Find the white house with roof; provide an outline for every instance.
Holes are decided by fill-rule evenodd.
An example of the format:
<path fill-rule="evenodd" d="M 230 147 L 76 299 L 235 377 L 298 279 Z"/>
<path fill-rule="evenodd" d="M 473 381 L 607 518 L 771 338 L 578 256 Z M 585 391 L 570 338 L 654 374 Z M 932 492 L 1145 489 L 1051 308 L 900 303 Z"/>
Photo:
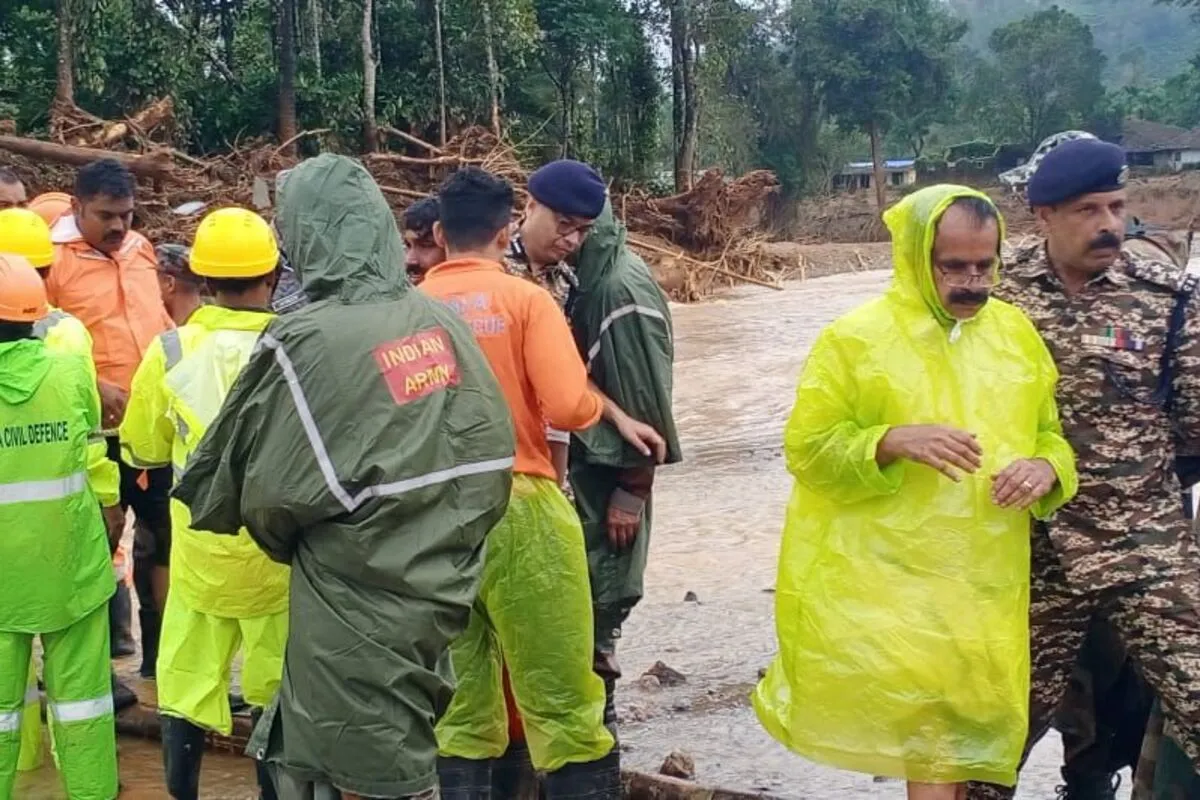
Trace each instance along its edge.
<path fill-rule="evenodd" d="M 868 190 L 874 187 L 874 168 L 871 161 L 849 162 L 833 180 L 833 188 L 839 190 Z M 917 181 L 916 161 L 912 159 L 902 159 L 898 160 L 886 160 L 883 165 L 887 186 L 897 188 L 914 185 Z"/>

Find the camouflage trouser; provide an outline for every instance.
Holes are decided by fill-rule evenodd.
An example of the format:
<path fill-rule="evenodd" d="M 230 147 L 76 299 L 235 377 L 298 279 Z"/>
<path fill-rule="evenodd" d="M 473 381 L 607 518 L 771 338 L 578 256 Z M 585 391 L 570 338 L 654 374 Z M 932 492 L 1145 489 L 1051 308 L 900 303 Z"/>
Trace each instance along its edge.
<path fill-rule="evenodd" d="M 1138 668 L 1162 702 L 1167 716 L 1179 723 L 1180 743 L 1194 762 L 1200 764 L 1200 574 L 1170 577 L 1148 585 L 1110 593 L 1073 593 L 1046 532 L 1038 525 L 1033 536 L 1033 569 L 1031 591 L 1031 651 L 1032 671 L 1029 732 L 1026 755 L 1050 728 L 1093 618 L 1106 616 L 1117 630 Z M 1014 797 L 1015 790 L 992 785 L 971 783 L 967 795 L 973 800 L 989 800 Z"/>
<path fill-rule="evenodd" d="M 1131 796 L 1132 800 L 1192 800 L 1200 796 L 1200 775 L 1173 737 L 1177 735 L 1170 725 L 1164 725 L 1160 707 L 1156 703 L 1146 734 Z"/>
<path fill-rule="evenodd" d="M 348 800 L 352 798 L 369 799 L 365 796 L 358 796 L 342 792 L 329 783 L 321 781 L 312 781 L 296 774 L 277 764 L 270 764 L 269 769 L 272 781 L 281 800 Z M 370 798 L 370 800 L 438 800 L 440 795 L 439 791 L 436 787 L 417 795 L 411 795 L 405 798 Z"/>

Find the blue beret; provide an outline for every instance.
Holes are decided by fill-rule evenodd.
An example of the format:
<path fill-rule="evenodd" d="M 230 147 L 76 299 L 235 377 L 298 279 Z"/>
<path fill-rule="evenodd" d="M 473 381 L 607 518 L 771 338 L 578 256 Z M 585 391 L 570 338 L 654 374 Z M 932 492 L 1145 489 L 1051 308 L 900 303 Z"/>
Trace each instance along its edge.
<path fill-rule="evenodd" d="M 551 162 L 535 171 L 530 177 L 528 183 L 529 192 L 537 202 L 560 214 L 568 216 L 595 219 L 602 213 L 606 199 L 607 187 L 600 175 L 590 166 L 581 162 L 563 159 Z"/>
<path fill-rule="evenodd" d="M 1115 191 L 1125 186 L 1128 170 L 1124 151 L 1121 147 L 1095 139 L 1079 139 L 1062 143 L 1045 155 L 1029 183 L 1026 196 L 1031 207 L 1052 206 L 1086 194 Z"/>

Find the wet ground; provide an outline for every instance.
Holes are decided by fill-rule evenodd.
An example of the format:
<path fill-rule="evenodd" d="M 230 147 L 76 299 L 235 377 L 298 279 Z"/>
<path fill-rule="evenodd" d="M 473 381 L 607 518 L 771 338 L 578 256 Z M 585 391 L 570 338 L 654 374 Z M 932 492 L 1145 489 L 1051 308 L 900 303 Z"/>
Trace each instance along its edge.
<path fill-rule="evenodd" d="M 780 454 L 781 433 L 804 357 L 820 329 L 844 312 L 884 290 L 889 272 L 863 272 L 790 284 L 784 292 L 750 289 L 702 304 L 675 307 L 677 349 L 675 406 L 687 462 L 662 473 L 655 495 L 655 532 L 647 581 L 648 594 L 628 625 L 620 654 L 627 678 L 619 696 L 626 764 L 655 772 L 669 751 L 681 750 L 695 757 L 699 781 L 741 790 L 760 789 L 782 797 L 818 800 L 904 797 L 903 784 L 820 768 L 786 752 L 759 728 L 746 698 L 774 651 L 773 588 L 783 511 L 790 485 Z M 121 743 L 122 799 L 164 798 L 158 745 L 124 738 Z M 230 755 L 208 754 L 202 788 L 205 799 L 236 800 L 254 797 L 251 763 Z M 1039 747 L 1023 781 L 1021 800 L 1053 798 L 1061 746 L 1052 738 Z M 675 688 L 646 688 L 637 678 L 659 660 L 687 675 L 687 683 Z M 16 797 L 32 800 L 59 798 L 53 773 L 45 770 L 23 784 Z"/>

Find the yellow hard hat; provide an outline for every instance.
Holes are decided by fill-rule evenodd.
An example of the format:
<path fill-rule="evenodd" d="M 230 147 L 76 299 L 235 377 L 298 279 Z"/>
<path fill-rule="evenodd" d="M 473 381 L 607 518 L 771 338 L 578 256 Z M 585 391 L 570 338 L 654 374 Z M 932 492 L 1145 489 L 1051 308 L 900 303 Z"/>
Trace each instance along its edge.
<path fill-rule="evenodd" d="M 54 248 L 52 243 L 50 227 L 40 215 L 26 208 L 11 208 L 0 211 L 0 252 L 10 253 L 22 256 L 36 268 L 50 267 L 54 259 Z"/>
<path fill-rule="evenodd" d="M 275 270 L 279 260 L 279 250 L 274 234 L 269 225 L 261 216 L 246 209 L 231 207 L 213 211 L 202 220 L 194 238 L 190 253 L 190 268 L 198 276 L 219 279 L 255 278 L 266 275 Z"/>
<path fill-rule="evenodd" d="M 27 259 L 17 254 L 0 253 L 0 321 L 24 323 L 37 322 L 49 313 L 44 283 Z"/>

